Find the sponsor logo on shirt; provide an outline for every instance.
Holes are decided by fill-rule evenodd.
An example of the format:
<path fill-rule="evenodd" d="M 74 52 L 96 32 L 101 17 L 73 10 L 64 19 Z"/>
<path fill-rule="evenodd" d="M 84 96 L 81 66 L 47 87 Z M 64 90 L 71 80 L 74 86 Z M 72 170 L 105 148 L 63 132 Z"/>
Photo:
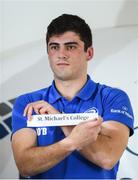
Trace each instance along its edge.
<path fill-rule="evenodd" d="M 109 111 L 112 113 L 118 113 L 126 115 L 127 117 L 133 119 L 133 116 L 131 114 L 127 112 L 128 108 L 126 106 L 122 106 L 122 109 L 115 109 L 113 108 Z"/>
<path fill-rule="evenodd" d="M 90 108 L 83 113 L 97 113 L 98 115 L 98 109 L 96 107 L 92 107 Z"/>

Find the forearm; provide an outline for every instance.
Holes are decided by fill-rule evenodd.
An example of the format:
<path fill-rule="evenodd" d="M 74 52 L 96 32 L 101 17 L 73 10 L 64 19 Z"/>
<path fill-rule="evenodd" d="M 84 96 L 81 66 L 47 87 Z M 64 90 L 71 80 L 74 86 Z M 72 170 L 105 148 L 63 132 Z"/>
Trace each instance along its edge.
<path fill-rule="evenodd" d="M 108 130 L 103 127 L 101 130 L 100 134 L 97 137 L 96 141 L 92 141 L 91 143 L 86 146 L 85 146 L 78 151 L 80 154 L 93 163 L 101 167 L 105 167 L 106 165 L 104 160 L 106 159 L 107 160 L 106 156 L 110 157 L 111 149 L 112 149 L 112 145 L 110 145 L 112 140 L 112 136 L 111 138 L 108 134 L 110 134 Z M 64 131 L 65 136 L 68 136 L 74 127 L 62 127 L 63 133 Z"/>
<path fill-rule="evenodd" d="M 99 166 L 106 169 L 110 169 L 110 165 L 108 165 L 113 163 L 110 162 L 108 162 L 112 160 L 112 158 L 110 158 L 112 154 L 112 148 L 111 143 L 112 139 L 110 137 L 102 135 L 98 135 L 98 137 L 96 141 L 90 144 L 79 151 L 80 154 L 90 161 L 98 166 Z"/>
<path fill-rule="evenodd" d="M 111 169 L 117 162 L 120 158 L 122 154 L 126 147 L 128 140 L 129 135 L 129 131 L 127 127 L 124 125 L 123 124 L 112 121 L 110 121 L 108 122 L 102 123 L 101 130 L 96 139 L 93 139 L 93 134 L 90 136 L 91 140 L 89 144 L 80 148 L 78 152 L 87 159 L 98 166 L 99 166 L 106 169 Z M 63 131 L 66 136 L 69 136 L 73 129 L 73 126 L 72 128 L 65 127 L 61 129 L 63 130 Z"/>
<path fill-rule="evenodd" d="M 126 147 L 128 141 L 129 133 L 128 128 L 123 125 L 119 124 L 114 123 L 106 125 L 103 124 L 102 127 L 100 134 L 98 136 L 96 141 L 90 144 L 79 151 L 83 156 L 93 163 L 105 169 L 112 169 L 113 166 L 117 163 Z M 122 129 L 122 131 L 118 130 L 121 129 Z"/>
<path fill-rule="evenodd" d="M 41 173 L 48 170 L 53 167 L 58 163 L 61 161 L 71 153 L 74 149 L 74 147 L 70 143 L 67 138 L 64 139 L 54 144 L 50 145 L 46 147 L 32 147 L 28 149 L 25 150 L 23 156 L 20 160 L 20 163 L 17 164 L 18 167 L 20 172 L 23 176 L 30 176 Z"/>

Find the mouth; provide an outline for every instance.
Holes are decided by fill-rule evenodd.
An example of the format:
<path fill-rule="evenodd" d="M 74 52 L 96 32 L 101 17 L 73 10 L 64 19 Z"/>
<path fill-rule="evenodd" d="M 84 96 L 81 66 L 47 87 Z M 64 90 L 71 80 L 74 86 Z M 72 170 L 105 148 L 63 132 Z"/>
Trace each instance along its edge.
<path fill-rule="evenodd" d="M 61 62 L 56 64 L 59 66 L 69 66 L 69 64 L 65 62 Z"/>

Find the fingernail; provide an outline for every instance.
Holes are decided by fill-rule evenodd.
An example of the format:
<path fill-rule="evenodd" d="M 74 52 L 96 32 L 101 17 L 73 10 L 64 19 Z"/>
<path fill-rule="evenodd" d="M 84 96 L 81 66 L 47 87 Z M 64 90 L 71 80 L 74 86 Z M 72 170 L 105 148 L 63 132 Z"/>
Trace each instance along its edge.
<path fill-rule="evenodd" d="M 29 122 L 30 121 L 33 119 L 31 115 L 29 118 Z"/>

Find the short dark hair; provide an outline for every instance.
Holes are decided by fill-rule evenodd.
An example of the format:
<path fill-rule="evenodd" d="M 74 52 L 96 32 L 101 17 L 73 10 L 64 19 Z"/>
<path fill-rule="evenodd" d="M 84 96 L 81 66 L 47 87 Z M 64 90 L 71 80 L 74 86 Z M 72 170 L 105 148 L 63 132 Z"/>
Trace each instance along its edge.
<path fill-rule="evenodd" d="M 87 51 L 88 47 L 92 46 L 92 34 L 91 30 L 89 26 L 85 21 L 85 20 L 76 15 L 66 14 L 62 14 L 62 15 L 52 20 L 52 21 L 47 28 L 46 41 L 46 42 L 48 46 L 49 38 L 52 37 L 54 35 L 60 35 L 68 31 L 71 31 L 77 33 L 82 41 L 84 42 L 84 50 Z"/>

